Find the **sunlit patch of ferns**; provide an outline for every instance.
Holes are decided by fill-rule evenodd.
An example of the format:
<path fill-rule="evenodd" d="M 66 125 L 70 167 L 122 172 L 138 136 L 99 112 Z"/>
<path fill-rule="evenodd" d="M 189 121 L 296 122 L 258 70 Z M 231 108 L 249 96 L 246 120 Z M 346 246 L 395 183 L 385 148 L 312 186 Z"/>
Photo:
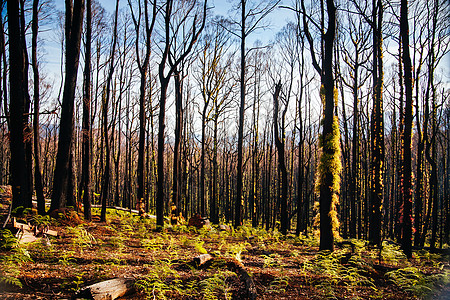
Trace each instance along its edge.
<path fill-rule="evenodd" d="M 432 291 L 438 288 L 450 284 L 450 271 L 447 270 L 442 273 L 427 275 L 421 272 L 418 268 L 414 267 L 408 267 L 388 272 L 384 275 L 393 283 L 404 290 L 412 293 L 417 296 L 422 297 L 426 296 L 432 293 Z"/>
<path fill-rule="evenodd" d="M 0 256 L 0 282 L 21 287 L 23 286 L 19 278 L 21 265 L 28 262 L 33 262 L 27 250 L 23 246 L 19 245 L 16 238 L 12 234 L 9 230 L 5 229 L 0 229 L 0 249 L 8 249 L 9 252 Z"/>
<path fill-rule="evenodd" d="M 83 250 L 87 248 L 91 248 L 94 244 L 98 244 L 94 236 L 90 233 L 82 226 L 77 226 L 79 227 L 67 227 L 68 232 L 72 235 L 72 245 L 76 248 L 82 252 L 83 252 Z"/>

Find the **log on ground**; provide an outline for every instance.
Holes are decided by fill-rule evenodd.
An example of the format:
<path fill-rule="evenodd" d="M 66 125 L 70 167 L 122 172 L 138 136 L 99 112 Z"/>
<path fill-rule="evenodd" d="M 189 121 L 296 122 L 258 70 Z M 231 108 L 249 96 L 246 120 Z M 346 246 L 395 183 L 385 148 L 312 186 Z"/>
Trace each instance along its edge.
<path fill-rule="evenodd" d="M 77 292 L 72 299 L 83 299 L 106 300 L 113 300 L 131 293 L 135 291 L 134 284 L 135 281 L 134 278 L 116 278 L 113 279 L 97 283 L 86 287 Z"/>
<path fill-rule="evenodd" d="M 215 257 L 209 254 L 203 254 L 194 258 L 193 261 L 194 265 L 198 268 L 205 267 L 205 268 L 211 265 L 212 261 L 216 260 L 224 260 L 228 269 L 236 273 L 240 278 L 244 282 L 247 294 L 247 299 L 256 299 L 257 295 L 257 292 L 255 284 L 252 278 L 245 269 L 244 265 L 241 262 L 234 258 Z"/>

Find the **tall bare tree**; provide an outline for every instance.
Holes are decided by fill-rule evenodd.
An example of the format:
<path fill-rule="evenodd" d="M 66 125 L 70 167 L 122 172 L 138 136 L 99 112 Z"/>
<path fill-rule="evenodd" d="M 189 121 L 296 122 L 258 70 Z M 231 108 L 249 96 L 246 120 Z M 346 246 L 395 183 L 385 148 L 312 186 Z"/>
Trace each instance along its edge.
<path fill-rule="evenodd" d="M 349 195 L 349 213 L 347 222 L 349 223 L 349 233 L 351 238 L 356 238 L 357 230 L 358 203 L 362 201 L 359 188 L 361 179 L 360 173 L 361 167 L 360 149 L 361 147 L 360 133 L 361 129 L 360 123 L 361 103 L 362 94 L 361 89 L 369 78 L 369 74 L 366 70 L 365 65 L 370 58 L 369 45 L 371 33 L 367 25 L 368 18 L 363 19 L 359 18 L 361 14 L 366 15 L 357 4 L 350 7 L 349 10 L 356 5 L 359 15 L 354 15 L 352 12 L 347 14 L 348 18 L 347 25 L 341 27 L 346 38 L 343 39 L 344 45 L 340 46 L 343 53 L 343 62 L 348 68 L 347 77 L 344 73 L 341 78 L 344 85 L 351 90 L 353 103 L 353 111 L 352 115 L 353 121 L 352 127 L 351 154 L 351 162 L 348 187 Z M 344 42 L 348 41 L 349 45 Z"/>
<path fill-rule="evenodd" d="M 33 123 L 34 153 L 34 165 L 35 169 L 34 172 L 35 188 L 39 214 L 45 214 L 45 201 L 43 191 L 42 176 L 40 164 L 40 147 L 39 120 L 40 98 L 40 82 L 39 69 L 37 57 L 37 40 L 39 24 L 39 19 L 38 15 L 40 9 L 39 0 L 34 0 L 32 10 L 32 58 L 33 80 L 33 91 L 34 113 Z"/>
<path fill-rule="evenodd" d="M 92 218 L 91 210 L 92 198 L 91 173 L 91 145 L 92 135 L 90 110 L 91 112 L 91 60 L 92 18 L 92 5 L 91 0 L 86 0 L 86 19 L 85 52 L 85 58 L 83 82 L 83 105 L 82 128 L 82 173 L 80 183 L 81 189 L 83 192 L 84 218 L 90 222 Z"/>
<path fill-rule="evenodd" d="M 107 200 L 109 193 L 110 178 L 111 166 L 110 168 L 111 160 L 111 148 L 109 136 L 108 113 L 109 106 L 111 94 L 111 87 L 113 75 L 115 67 L 115 60 L 117 40 L 117 33 L 119 4 L 119 0 L 116 0 L 116 8 L 114 18 L 114 23 L 112 40 L 111 51 L 109 61 L 109 68 L 106 80 L 102 104 L 102 127 L 103 125 L 102 137 L 104 138 L 105 152 L 105 168 L 103 172 L 102 184 L 101 189 L 101 221 L 104 222 L 106 221 L 106 212 Z"/>
<path fill-rule="evenodd" d="M 412 91 L 413 87 L 412 76 L 412 66 L 410 52 L 408 14 L 408 0 L 401 0 L 400 23 L 400 32 L 402 47 L 402 60 L 404 68 L 404 86 L 405 90 L 404 115 L 403 148 L 403 165 L 402 169 L 403 173 L 403 186 L 402 184 L 403 194 L 402 238 L 401 242 L 402 248 L 408 258 L 412 258 L 412 171 L 412 153 L 412 138 L 413 116 L 413 106 Z"/>
<path fill-rule="evenodd" d="M 161 229 L 164 225 L 164 161 L 165 120 L 167 91 L 171 77 L 190 53 L 198 39 L 205 25 L 206 20 L 207 0 L 204 3 L 202 13 L 195 9 L 191 28 L 188 32 L 191 34 L 186 38 L 186 45 L 184 45 L 176 57 L 171 57 L 171 48 L 173 45 L 173 41 L 177 36 L 170 33 L 179 33 L 180 26 L 189 19 L 187 17 L 194 7 L 188 11 L 188 14 L 184 15 L 181 23 L 174 27 L 172 21 L 176 12 L 173 11 L 173 0 L 166 0 L 163 16 L 164 20 L 164 42 L 164 46 L 158 72 L 160 83 L 159 121 L 158 142 L 157 175 L 157 185 L 156 206 L 157 226 Z M 165 70 L 168 63 L 170 67 L 167 73 Z"/>
<path fill-rule="evenodd" d="M 75 1 L 74 3 L 70 0 L 66 0 L 66 16 L 65 25 L 66 49 L 65 76 L 59 133 L 58 146 L 54 176 L 53 191 L 50 211 L 66 206 L 66 202 L 73 202 L 73 185 L 72 181 L 73 171 L 71 167 L 74 121 L 74 104 L 79 60 L 81 36 L 83 23 L 84 5 L 84 0 Z"/>
<path fill-rule="evenodd" d="M 370 207 L 369 238 L 370 242 L 377 245 L 381 245 L 381 226 L 382 216 L 383 190 L 384 148 L 384 129 L 383 106 L 383 96 L 382 92 L 383 82 L 383 54 L 382 43 L 383 39 L 382 35 L 383 5 L 381 0 L 373 0 L 372 9 L 372 19 L 370 23 L 372 28 L 373 38 L 373 68 L 372 72 L 373 82 L 373 105 L 371 121 L 371 152 L 372 152 L 370 168 L 371 168 L 371 178 Z"/>
<path fill-rule="evenodd" d="M 20 0 L 7 1 L 8 19 L 9 47 L 9 66 L 15 66 L 10 68 L 10 94 L 9 117 L 11 163 L 10 165 L 11 181 L 13 197 L 12 209 L 20 206 L 27 207 L 31 207 L 31 190 L 28 166 L 31 162 L 27 160 L 26 149 L 26 141 L 29 137 L 24 136 L 28 123 L 28 106 L 27 102 L 29 101 L 28 88 L 27 66 L 28 62 L 26 51 L 24 21 L 24 10 L 20 6 Z"/>
<path fill-rule="evenodd" d="M 244 129 L 244 121 L 246 102 L 246 60 L 249 49 L 246 48 L 246 41 L 248 36 L 259 29 L 263 28 L 264 26 L 262 22 L 267 15 L 275 9 L 280 2 L 280 0 L 272 1 L 262 1 L 256 4 L 246 0 L 240 0 L 237 6 L 240 13 L 240 20 L 232 23 L 239 28 L 239 33 L 235 33 L 234 31 L 229 31 L 233 34 L 240 40 L 240 94 L 238 121 L 238 136 L 237 147 L 238 155 L 237 160 L 236 197 L 234 211 L 234 226 L 238 228 L 242 223 L 243 182 L 243 151 Z"/>
<path fill-rule="evenodd" d="M 143 214 L 143 208 L 145 180 L 144 171 L 145 147 L 146 133 L 145 135 L 146 121 L 146 107 L 145 102 L 148 74 L 148 70 L 150 61 L 151 49 L 151 37 L 156 20 L 157 14 L 157 1 L 153 0 L 151 18 L 150 20 L 148 4 L 150 0 L 144 0 L 144 12 L 141 11 L 141 0 L 138 0 L 138 12 L 135 14 L 132 8 L 131 0 L 128 1 L 131 11 L 136 33 L 136 60 L 140 74 L 139 119 L 139 137 L 138 154 L 137 177 L 137 206 L 140 214 Z M 145 50 L 143 58 L 140 54 L 139 43 L 142 17 L 144 18 L 144 38 Z"/>
<path fill-rule="evenodd" d="M 200 201 L 206 202 L 205 192 L 207 148 L 207 127 L 209 122 L 213 121 L 213 149 L 212 160 L 213 168 L 211 181 L 212 189 L 209 203 L 210 213 L 210 218 L 213 223 L 219 223 L 218 213 L 217 164 L 217 139 L 218 121 L 222 111 L 227 101 L 230 92 L 230 88 L 226 86 L 228 75 L 228 71 L 231 61 L 229 55 L 227 58 L 227 51 L 230 46 L 229 40 L 230 36 L 219 23 L 224 20 L 216 20 L 206 27 L 206 32 L 202 39 L 202 48 L 199 57 L 199 66 L 200 70 L 194 75 L 200 88 L 203 106 L 200 110 L 201 120 L 201 133 L 200 176 Z"/>

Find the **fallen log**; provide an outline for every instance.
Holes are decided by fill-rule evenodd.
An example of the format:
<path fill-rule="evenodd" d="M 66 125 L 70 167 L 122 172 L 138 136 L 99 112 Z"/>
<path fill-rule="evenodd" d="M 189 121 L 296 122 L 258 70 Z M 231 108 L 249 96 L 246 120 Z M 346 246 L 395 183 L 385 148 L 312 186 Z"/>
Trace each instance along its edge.
<path fill-rule="evenodd" d="M 255 284 L 252 278 L 245 269 L 244 265 L 239 261 L 237 259 L 233 258 L 214 257 L 209 254 L 201 254 L 193 259 L 194 264 L 197 268 L 210 266 L 213 260 L 219 260 L 224 261 L 228 269 L 236 273 L 240 278 L 244 282 L 247 294 L 247 299 L 256 299 L 257 295 L 257 292 Z"/>
<path fill-rule="evenodd" d="M 132 213 L 137 215 L 138 213 L 139 215 L 139 211 L 138 210 L 126 208 L 114 206 L 107 206 L 106 208 L 118 210 Z M 95 208 L 102 208 L 102 205 L 93 205 L 90 207 Z"/>
<path fill-rule="evenodd" d="M 126 212 L 129 212 L 136 215 L 139 215 L 139 211 L 134 209 L 125 208 L 116 206 L 107 206 L 108 209 L 113 209 Z M 152 219 L 156 219 L 156 216 L 154 215 L 148 215 L 147 213 L 146 217 Z M 95 208 L 100 208 L 103 206 L 101 205 L 93 205 L 90 207 Z"/>
<path fill-rule="evenodd" d="M 135 281 L 134 278 L 117 278 L 97 283 L 86 287 L 77 292 L 71 299 L 83 299 L 106 300 L 113 300 L 131 293 L 135 291 L 134 284 Z"/>
<path fill-rule="evenodd" d="M 47 227 L 49 226 L 43 226 L 39 227 L 39 228 L 35 226 L 31 226 L 28 224 L 21 223 L 16 221 L 16 218 L 13 218 L 13 227 L 18 229 L 22 231 L 28 231 L 33 232 L 35 236 L 43 235 L 44 234 L 54 236 L 58 236 L 57 231 L 51 230 Z"/>
<path fill-rule="evenodd" d="M 257 292 L 255 284 L 252 278 L 245 269 L 244 265 L 239 261 L 237 259 L 231 258 L 233 259 L 227 259 L 227 266 L 230 270 L 234 271 L 238 274 L 242 281 L 244 281 L 247 292 L 247 295 L 248 299 L 256 299 L 257 295 Z"/>

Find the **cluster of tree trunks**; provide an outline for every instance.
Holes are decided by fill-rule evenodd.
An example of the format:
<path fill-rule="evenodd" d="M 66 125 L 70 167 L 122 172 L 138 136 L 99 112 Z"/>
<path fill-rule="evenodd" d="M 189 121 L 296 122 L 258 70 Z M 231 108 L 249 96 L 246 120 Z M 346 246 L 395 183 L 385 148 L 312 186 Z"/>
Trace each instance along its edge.
<path fill-rule="evenodd" d="M 32 207 L 32 194 L 35 189 L 39 214 L 46 213 L 45 196 L 52 198 L 50 211 L 67 206 L 83 207 L 85 219 L 91 220 L 91 204 L 102 204 L 101 220 L 105 220 L 107 206 L 120 206 L 156 214 L 158 227 L 164 226 L 164 214 L 191 216 L 197 213 L 217 224 L 222 218 L 238 227 L 249 218 L 253 226 L 277 227 L 285 235 L 295 223 L 296 234 L 310 234 L 314 228 L 313 219 L 320 222 L 321 249 L 333 250 L 334 236 L 369 239 L 372 244 L 380 245 L 385 237 L 401 241 L 406 254 L 411 257 L 412 245 L 423 247 L 427 241 L 433 249 L 448 243 L 450 230 L 450 129 L 449 96 L 437 74 L 442 59 L 448 52 L 448 42 L 442 33 L 448 31 L 448 16 L 442 15 L 449 3 L 441 0 L 430 1 L 422 10 L 417 4 L 402 0 L 399 7 L 386 10 L 386 2 L 378 0 L 369 3 L 353 0 L 344 5 L 345 22 L 337 24 L 335 0 L 309 4 L 301 0 L 286 8 L 297 18 L 278 34 L 273 48 L 257 43 L 249 47 L 248 37 L 266 26 L 266 16 L 279 7 L 280 1 L 235 1 L 236 17 L 212 19 L 208 14 L 208 2 L 130 0 L 121 12 L 118 0 L 111 23 L 106 12 L 97 2 L 66 0 L 62 45 L 64 74 L 56 107 L 47 114 L 41 107 L 48 107 L 49 88 L 40 72 L 38 35 L 48 3 L 34 0 L 30 11 L 22 0 L 0 2 L 2 17 L 0 37 L 2 124 L 0 154 L 0 183 L 12 185 L 13 207 Z M 393 39 L 398 45 L 398 53 L 388 54 L 383 38 Z M 81 98 L 76 93 L 80 60 L 84 60 Z M 387 32 L 385 24 L 393 20 L 398 23 L 397 33 Z M 321 112 L 314 112 L 314 97 L 322 100 Z M 27 30 L 31 30 L 31 41 L 27 41 Z M 28 79 L 31 64 L 33 80 Z M 159 35 L 153 34 L 157 25 Z M 173 110 L 170 96 L 173 91 Z"/>

